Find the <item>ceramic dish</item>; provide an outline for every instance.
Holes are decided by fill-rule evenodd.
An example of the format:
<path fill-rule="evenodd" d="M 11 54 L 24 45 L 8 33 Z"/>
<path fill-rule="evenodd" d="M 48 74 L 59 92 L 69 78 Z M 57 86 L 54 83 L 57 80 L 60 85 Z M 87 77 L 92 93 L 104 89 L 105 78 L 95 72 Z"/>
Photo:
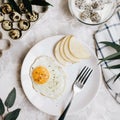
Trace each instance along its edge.
<path fill-rule="evenodd" d="M 103 23 L 110 19 L 114 13 L 116 9 L 117 4 L 116 1 L 117 0 L 106 0 L 106 2 L 101 0 L 92 0 L 94 1 L 90 0 L 90 1 L 88 0 L 68 0 L 68 3 L 71 14 L 78 20 L 82 23 L 89 25 L 98 25 Z M 77 1 L 77 3 L 75 2 Z"/>
<path fill-rule="evenodd" d="M 85 46 L 90 52 L 91 56 L 90 58 L 86 60 L 82 60 L 78 63 L 72 64 L 65 66 L 61 66 L 65 72 L 67 76 L 65 89 L 62 95 L 56 99 L 51 99 L 44 96 L 38 93 L 33 89 L 31 79 L 29 75 L 29 72 L 31 65 L 36 58 L 43 55 L 49 56 L 53 58 L 56 62 L 59 66 L 60 65 L 56 60 L 54 56 L 53 51 L 55 44 L 63 37 L 65 36 L 61 35 L 57 35 L 59 36 L 55 36 L 47 38 L 39 42 L 29 51 L 24 60 L 23 63 L 21 71 L 21 81 L 23 89 L 29 101 L 37 108 L 42 111 L 51 115 L 60 115 L 62 110 L 63 110 L 69 101 L 70 98 L 72 94 L 71 87 L 76 77 L 79 72 L 85 65 L 90 67 L 93 69 L 93 73 L 90 77 L 84 88 L 82 89 L 81 93 L 76 96 L 72 104 L 68 114 L 73 114 L 81 110 L 90 103 L 90 102 L 95 96 L 97 92 L 100 85 L 100 70 L 96 56 L 94 54 L 88 46 L 82 42 Z"/>

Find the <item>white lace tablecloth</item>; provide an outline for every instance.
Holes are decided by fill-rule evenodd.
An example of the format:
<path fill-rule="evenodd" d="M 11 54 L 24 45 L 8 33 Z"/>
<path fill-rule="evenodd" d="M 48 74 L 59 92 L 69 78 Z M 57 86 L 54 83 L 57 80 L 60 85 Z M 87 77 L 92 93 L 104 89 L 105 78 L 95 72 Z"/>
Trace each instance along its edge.
<path fill-rule="evenodd" d="M 48 115 L 38 110 L 29 102 L 24 93 L 22 89 L 20 78 L 20 74 L 21 66 L 23 60 L 26 54 L 33 45 L 34 45 L 41 40 L 47 37 L 56 35 L 65 34 L 72 34 L 80 38 L 85 42 L 94 50 L 94 42 L 92 36 L 93 32 L 96 30 L 98 26 L 94 27 L 84 25 L 80 23 L 75 19 L 72 17 L 69 11 L 68 6 L 67 0 L 49 0 L 54 6 L 55 7 L 51 7 L 42 19 L 35 24 L 32 28 L 21 40 L 17 41 L 11 41 L 12 45 L 10 49 L 4 52 L 1 58 L 0 59 L 0 96 L 3 100 L 3 102 L 6 98 L 8 94 L 12 89 L 14 87 L 16 88 L 17 92 L 17 96 L 14 107 L 10 110 L 17 108 L 17 107 L 21 108 L 21 111 L 19 116 L 17 120 L 56 120 L 57 118 Z M 120 105 L 118 105 L 110 95 L 106 89 L 103 82 L 101 77 L 101 85 L 99 90 L 96 96 L 92 102 L 84 109 L 78 113 L 74 115 L 66 117 L 66 120 L 120 120 Z"/>

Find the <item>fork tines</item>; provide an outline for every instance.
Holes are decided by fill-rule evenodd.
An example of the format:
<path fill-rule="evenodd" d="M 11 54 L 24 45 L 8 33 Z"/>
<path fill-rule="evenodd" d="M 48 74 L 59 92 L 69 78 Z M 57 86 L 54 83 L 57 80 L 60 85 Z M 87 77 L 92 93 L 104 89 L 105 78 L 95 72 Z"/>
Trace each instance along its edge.
<path fill-rule="evenodd" d="M 81 71 L 77 77 L 75 82 L 81 83 L 83 86 L 85 84 L 91 74 L 93 70 L 90 68 L 85 66 Z"/>

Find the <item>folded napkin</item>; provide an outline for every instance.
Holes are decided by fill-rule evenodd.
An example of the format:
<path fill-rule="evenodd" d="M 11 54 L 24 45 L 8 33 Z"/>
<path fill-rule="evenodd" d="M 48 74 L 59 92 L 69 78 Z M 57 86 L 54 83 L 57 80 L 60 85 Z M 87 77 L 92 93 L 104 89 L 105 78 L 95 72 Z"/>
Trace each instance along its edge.
<path fill-rule="evenodd" d="M 100 59 L 109 56 L 107 55 L 112 55 L 110 54 L 115 53 L 115 50 L 113 48 L 105 46 L 105 44 L 101 44 L 100 42 L 107 41 L 112 42 L 116 42 L 114 43 L 120 44 L 120 6 L 118 6 L 116 11 L 112 18 L 107 22 L 99 27 L 99 29 L 95 32 L 94 36 L 96 47 L 96 53 L 98 57 L 98 59 Z M 114 81 L 116 77 L 120 72 L 120 69 L 106 69 L 105 67 L 114 65 L 119 64 L 120 64 L 120 60 L 113 60 L 111 61 L 106 61 L 101 63 L 102 70 L 103 76 L 104 81 L 107 88 L 112 96 L 116 101 L 116 102 L 120 104 L 120 76 L 116 81 L 115 83 Z"/>

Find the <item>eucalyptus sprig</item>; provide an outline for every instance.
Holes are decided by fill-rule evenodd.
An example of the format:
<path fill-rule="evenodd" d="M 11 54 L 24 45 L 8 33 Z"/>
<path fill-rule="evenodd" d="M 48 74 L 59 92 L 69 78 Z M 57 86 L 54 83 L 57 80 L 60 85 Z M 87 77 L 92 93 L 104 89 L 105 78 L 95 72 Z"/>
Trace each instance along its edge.
<path fill-rule="evenodd" d="M 52 5 L 48 2 L 44 0 L 21 0 L 21 2 L 22 2 L 24 6 L 28 11 L 29 12 L 32 14 L 32 5 L 43 6 L 54 6 Z M 16 0 L 8 0 L 8 2 L 15 11 L 21 14 L 20 8 L 19 7 L 15 1 Z"/>
<path fill-rule="evenodd" d="M 98 60 L 102 60 L 99 62 L 102 63 L 104 61 L 115 60 L 119 60 L 120 58 L 120 45 L 113 42 L 103 41 L 105 42 L 100 42 L 101 44 L 105 44 L 105 45 L 113 48 L 113 50 L 114 48 L 116 52 L 104 58 Z M 120 69 L 120 63 L 115 65 L 109 66 L 105 67 L 108 69 Z M 120 73 L 119 72 L 114 81 L 114 82 L 120 77 Z"/>
<path fill-rule="evenodd" d="M 4 103 L 3 102 L 1 98 L 0 99 L 0 115 L 2 119 L 3 120 L 16 120 L 19 114 L 20 110 L 19 108 L 12 111 L 9 110 L 14 104 L 16 97 L 16 90 L 14 87 L 8 95 Z M 5 111 L 7 108 L 7 113 L 5 113 Z"/>

